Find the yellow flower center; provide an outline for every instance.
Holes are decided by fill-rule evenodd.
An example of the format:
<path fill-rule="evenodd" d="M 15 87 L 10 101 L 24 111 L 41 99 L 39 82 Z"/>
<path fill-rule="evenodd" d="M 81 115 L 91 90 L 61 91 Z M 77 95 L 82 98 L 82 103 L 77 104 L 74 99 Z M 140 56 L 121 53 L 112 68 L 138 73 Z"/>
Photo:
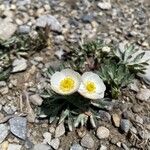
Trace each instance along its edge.
<path fill-rule="evenodd" d="M 86 90 L 90 93 L 94 93 L 96 89 L 95 83 L 93 82 L 88 81 L 86 84 Z"/>
<path fill-rule="evenodd" d="M 75 86 L 75 82 L 74 79 L 71 78 L 71 77 L 67 77 L 61 81 L 60 84 L 60 90 L 63 92 L 67 92 L 71 91 L 74 87 Z"/>

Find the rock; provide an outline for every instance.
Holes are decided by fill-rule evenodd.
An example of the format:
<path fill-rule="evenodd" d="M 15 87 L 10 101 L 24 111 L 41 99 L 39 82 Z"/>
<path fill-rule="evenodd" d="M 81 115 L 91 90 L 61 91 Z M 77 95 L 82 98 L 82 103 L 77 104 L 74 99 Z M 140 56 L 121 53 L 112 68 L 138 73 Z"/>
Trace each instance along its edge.
<path fill-rule="evenodd" d="M 9 145 L 7 150 L 21 150 L 21 147 L 23 146 L 16 144 L 9 144 Z"/>
<path fill-rule="evenodd" d="M 21 33 L 25 34 L 30 32 L 30 26 L 26 25 L 23 25 L 19 26 L 18 32 Z"/>
<path fill-rule="evenodd" d="M 54 134 L 55 130 L 56 129 L 52 126 L 49 127 L 49 132 L 53 134 Z"/>
<path fill-rule="evenodd" d="M 8 126 L 5 124 L 0 124 L 0 143 L 2 143 L 7 136 L 8 134 Z"/>
<path fill-rule="evenodd" d="M 82 146 L 79 144 L 73 144 L 70 149 L 71 150 L 83 150 Z"/>
<path fill-rule="evenodd" d="M 112 118 L 113 124 L 116 126 L 114 127 L 119 127 L 120 125 L 120 120 L 121 120 L 119 115 L 117 114 L 112 114 Z"/>
<path fill-rule="evenodd" d="M 137 123 L 143 124 L 143 120 L 140 116 L 136 115 L 135 120 Z"/>
<path fill-rule="evenodd" d="M 26 139 L 25 144 L 24 145 L 26 149 L 29 149 L 33 148 L 34 144 L 32 143 L 30 139 Z"/>
<path fill-rule="evenodd" d="M 14 73 L 26 70 L 27 66 L 27 60 L 23 58 L 19 58 L 21 59 L 15 59 L 12 65 L 13 67 L 12 73 L 13 72 Z"/>
<path fill-rule="evenodd" d="M 60 140 L 57 138 L 54 139 L 53 138 L 49 145 L 56 150 L 58 149 L 60 144 Z"/>
<path fill-rule="evenodd" d="M 57 44 L 61 44 L 65 39 L 63 35 L 58 35 L 53 38 L 55 38 L 54 42 Z"/>
<path fill-rule="evenodd" d="M 4 95 L 8 93 L 9 92 L 9 88 L 7 86 L 5 87 L 0 88 L 0 94 Z"/>
<path fill-rule="evenodd" d="M 98 113 L 101 120 L 106 122 L 110 122 L 111 120 L 111 116 L 108 112 L 101 110 L 98 112 Z"/>
<path fill-rule="evenodd" d="M 65 130 L 64 123 L 61 123 L 61 124 L 57 126 L 55 132 L 55 136 L 56 138 L 62 136 L 65 132 Z"/>
<path fill-rule="evenodd" d="M 129 131 L 130 127 L 130 121 L 127 119 L 121 119 L 121 122 L 120 127 L 123 132 L 127 133 Z"/>
<path fill-rule="evenodd" d="M 34 146 L 32 150 L 51 150 L 53 149 L 49 146 L 45 144 L 38 144 L 34 145 Z"/>
<path fill-rule="evenodd" d="M 102 144 L 99 150 L 107 150 L 107 147 L 103 145 Z"/>
<path fill-rule="evenodd" d="M 90 148 L 89 149 L 91 148 L 91 150 L 94 146 L 94 141 L 90 134 L 86 134 L 81 140 L 81 145 L 86 148 Z"/>
<path fill-rule="evenodd" d="M 45 27 L 47 24 L 51 29 L 52 30 L 57 32 L 61 32 L 62 31 L 62 27 L 58 20 L 53 16 L 49 15 L 42 15 L 44 16 L 40 16 L 36 21 L 36 26 L 39 27 Z"/>
<path fill-rule="evenodd" d="M 142 111 L 143 107 L 142 106 L 138 104 L 134 104 L 132 107 L 132 111 L 135 113 L 138 113 Z"/>
<path fill-rule="evenodd" d="M 11 105 L 5 105 L 3 108 L 4 111 L 9 115 L 10 115 L 14 114 L 17 109 L 15 106 Z"/>
<path fill-rule="evenodd" d="M 31 3 L 31 0 L 17 0 L 16 6 L 17 4 L 17 6 L 21 6 L 26 5 Z"/>
<path fill-rule="evenodd" d="M 0 81 L 0 88 L 3 87 L 4 87 L 8 84 L 4 81 Z"/>
<path fill-rule="evenodd" d="M 55 52 L 55 56 L 59 59 L 63 59 L 62 58 L 64 54 L 64 51 L 61 49 Z"/>
<path fill-rule="evenodd" d="M 81 18 L 84 23 L 91 23 L 93 20 L 93 15 L 83 15 L 85 16 L 81 16 L 83 17 Z"/>
<path fill-rule="evenodd" d="M 42 62 L 43 61 L 43 57 L 37 56 L 33 58 L 35 59 L 34 60 L 37 62 Z"/>
<path fill-rule="evenodd" d="M 150 101 L 150 90 L 148 89 L 142 89 L 137 93 L 136 98 L 142 101 Z"/>
<path fill-rule="evenodd" d="M 8 40 L 15 32 L 17 28 L 17 26 L 15 24 L 11 23 L 4 19 L 0 19 L 0 30 L 1 28 L 0 33 L 0 39 L 4 40 Z"/>
<path fill-rule="evenodd" d="M 10 131 L 16 136 L 24 140 L 26 139 L 27 129 L 27 119 L 23 117 L 13 117 L 15 118 L 11 118 L 9 121 L 10 127 Z"/>
<path fill-rule="evenodd" d="M 43 101 L 43 99 L 37 94 L 33 95 L 31 95 L 30 98 L 30 102 L 33 102 L 31 103 L 37 106 L 41 106 Z"/>
<path fill-rule="evenodd" d="M 100 126 L 99 128 L 98 126 L 97 133 L 97 137 L 100 139 L 108 138 L 110 133 L 110 131 L 105 127 L 104 126 Z"/>
<path fill-rule="evenodd" d="M 129 149 L 126 144 L 122 143 L 121 144 L 124 149 L 125 150 L 129 150 Z"/>
<path fill-rule="evenodd" d="M 47 132 L 46 131 L 43 135 L 44 138 L 43 143 L 46 144 L 48 143 L 49 145 L 51 141 L 51 135 L 52 137 L 51 133 Z"/>
<path fill-rule="evenodd" d="M 138 92 L 139 90 L 139 81 L 135 79 L 136 80 L 132 80 L 134 81 L 127 86 L 133 91 Z"/>
<path fill-rule="evenodd" d="M 146 140 L 150 139 L 150 132 L 147 130 L 141 130 L 143 131 L 139 131 L 139 133 L 138 133 L 141 138 Z"/>
<path fill-rule="evenodd" d="M 111 9 L 111 4 L 108 0 L 108 2 L 100 2 L 98 3 L 98 7 L 104 10 L 108 10 Z"/>
<path fill-rule="evenodd" d="M 102 48 L 102 52 L 107 53 L 109 53 L 111 50 L 111 48 L 107 46 L 105 46 Z"/>

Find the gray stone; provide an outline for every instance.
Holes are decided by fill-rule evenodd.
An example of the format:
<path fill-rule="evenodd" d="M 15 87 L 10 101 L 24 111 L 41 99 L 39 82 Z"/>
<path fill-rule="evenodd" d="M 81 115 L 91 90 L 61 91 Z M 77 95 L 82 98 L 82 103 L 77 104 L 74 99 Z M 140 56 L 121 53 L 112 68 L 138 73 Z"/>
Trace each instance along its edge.
<path fill-rule="evenodd" d="M 38 106 L 42 105 L 43 99 L 37 94 L 33 95 L 31 95 L 30 98 L 30 102 L 33 102 L 31 103 L 35 105 Z"/>
<path fill-rule="evenodd" d="M 8 134 L 8 126 L 5 124 L 0 124 L 0 143 L 2 143 L 7 136 Z"/>
<path fill-rule="evenodd" d="M 10 115 L 14 114 L 17 109 L 15 106 L 11 105 L 5 105 L 3 108 L 3 109 L 6 113 Z"/>
<path fill-rule="evenodd" d="M 2 19 L 0 19 L 0 39 L 4 40 L 8 40 L 15 32 L 17 28 L 17 26 L 15 24 L 11 23 L 6 20 Z"/>
<path fill-rule="evenodd" d="M 91 150 L 94 146 L 94 141 L 90 134 L 86 134 L 81 140 L 81 145 L 86 148 L 91 148 Z"/>
<path fill-rule="evenodd" d="M 48 144 L 46 143 L 50 144 L 51 140 L 51 136 L 52 136 L 50 132 L 45 132 L 43 135 L 44 138 L 43 143 Z"/>
<path fill-rule="evenodd" d="M 146 101 L 150 100 L 150 90 L 148 89 L 142 89 L 137 93 L 136 98 L 142 101 Z"/>
<path fill-rule="evenodd" d="M 49 145 L 43 144 L 38 144 L 34 145 L 34 146 L 32 150 L 52 150 L 52 149 Z"/>
<path fill-rule="evenodd" d="M 99 128 L 98 126 L 97 133 L 97 137 L 100 139 L 104 139 L 109 137 L 110 132 L 106 127 L 102 126 L 100 126 Z"/>
<path fill-rule="evenodd" d="M 57 51 L 56 50 L 55 55 L 56 55 L 58 59 L 62 59 L 63 54 L 64 56 L 64 51 L 61 49 Z"/>
<path fill-rule="evenodd" d="M 150 132 L 147 130 L 141 130 L 143 131 L 139 131 L 139 134 L 141 138 L 146 140 L 150 139 Z"/>
<path fill-rule="evenodd" d="M 16 6 L 17 4 L 17 6 L 21 6 L 26 5 L 31 3 L 31 0 L 17 0 Z"/>
<path fill-rule="evenodd" d="M 101 109 L 98 113 L 101 120 L 103 121 L 110 122 L 111 120 L 111 115 L 107 112 L 102 110 Z"/>
<path fill-rule="evenodd" d="M 25 144 L 24 145 L 26 149 L 30 149 L 33 148 L 34 144 L 29 140 L 31 139 L 26 139 Z"/>
<path fill-rule="evenodd" d="M 9 121 L 10 127 L 10 131 L 16 136 L 24 140 L 26 139 L 27 129 L 27 119 L 22 117 L 13 117 L 15 118 L 11 118 Z"/>
<path fill-rule="evenodd" d="M 138 92 L 139 90 L 139 81 L 135 79 L 136 80 L 132 80 L 134 81 L 127 86 L 133 91 Z"/>
<path fill-rule="evenodd" d="M 126 144 L 122 143 L 122 148 L 123 146 L 124 150 L 129 150 L 129 149 Z"/>
<path fill-rule="evenodd" d="M 3 87 L 5 87 L 7 85 L 5 81 L 0 81 L 0 88 Z"/>
<path fill-rule="evenodd" d="M 137 123 L 143 124 L 143 120 L 140 116 L 136 115 L 135 120 Z"/>
<path fill-rule="evenodd" d="M 12 65 L 13 67 L 12 73 L 13 72 L 14 73 L 26 70 L 27 66 L 27 60 L 23 58 L 19 58 L 21 59 L 15 59 Z"/>
<path fill-rule="evenodd" d="M 65 132 L 65 130 L 64 123 L 61 123 L 61 124 L 57 126 L 55 132 L 55 136 L 56 138 L 62 136 Z"/>
<path fill-rule="evenodd" d="M 84 23 L 89 23 L 93 20 L 93 16 L 91 15 L 83 15 L 85 16 L 81 16 L 83 17 L 81 18 Z"/>
<path fill-rule="evenodd" d="M 30 26 L 26 25 L 21 25 L 20 27 L 19 25 L 18 32 L 21 33 L 25 34 L 30 32 Z"/>
<path fill-rule="evenodd" d="M 47 24 L 51 29 L 52 30 L 57 32 L 61 32 L 62 31 L 62 27 L 58 20 L 53 16 L 49 15 L 42 15 L 44 16 L 40 16 L 36 21 L 36 26 L 39 27 L 45 27 Z"/>
<path fill-rule="evenodd" d="M 60 140 L 57 138 L 53 139 L 52 139 L 49 145 L 56 150 L 58 149 L 60 144 Z"/>
<path fill-rule="evenodd" d="M 79 144 L 73 144 L 70 149 L 71 150 L 83 150 L 83 147 Z"/>
<path fill-rule="evenodd" d="M 21 147 L 23 146 L 16 144 L 9 144 L 9 145 L 7 150 L 21 150 Z"/>
<path fill-rule="evenodd" d="M 108 0 L 108 2 L 100 2 L 98 3 L 98 7 L 104 10 L 108 10 L 111 9 L 111 4 Z"/>
<path fill-rule="evenodd" d="M 132 111 L 135 113 L 138 113 L 142 111 L 143 107 L 142 106 L 138 104 L 134 104 L 132 107 Z"/>
<path fill-rule="evenodd" d="M 121 122 L 120 127 L 123 132 L 127 133 L 129 130 L 131 125 L 129 120 L 127 119 L 121 119 Z"/>
<path fill-rule="evenodd" d="M 99 150 L 107 150 L 107 147 L 103 145 L 102 144 Z"/>

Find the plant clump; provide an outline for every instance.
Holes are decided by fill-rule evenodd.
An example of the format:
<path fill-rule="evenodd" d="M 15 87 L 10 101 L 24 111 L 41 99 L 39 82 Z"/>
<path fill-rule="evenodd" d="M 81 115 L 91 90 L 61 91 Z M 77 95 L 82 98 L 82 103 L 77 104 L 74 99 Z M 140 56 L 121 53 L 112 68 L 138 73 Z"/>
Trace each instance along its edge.
<path fill-rule="evenodd" d="M 145 53 L 143 52 L 137 54 L 133 46 L 126 46 L 123 52 L 116 48 L 105 44 L 101 41 L 92 41 L 92 42 L 81 44 L 78 48 L 71 51 L 69 56 L 67 55 L 63 66 L 56 70 L 48 67 L 46 77 L 50 82 L 50 87 L 45 89 L 41 96 L 44 98 L 44 101 L 41 107 L 40 106 L 39 118 L 48 117 L 50 122 L 56 122 L 59 124 L 63 122 L 67 123 L 70 131 L 74 127 L 83 126 L 90 122 L 91 127 L 96 127 L 97 118 L 99 118 L 98 111 L 101 109 L 105 109 L 109 110 L 113 104 L 112 99 L 118 99 L 122 92 L 122 88 L 126 87 L 136 76 L 137 73 L 143 73 L 147 65 L 148 65 L 147 60 L 142 62 L 139 60 L 142 59 Z M 132 55 L 136 55 L 133 58 Z"/>

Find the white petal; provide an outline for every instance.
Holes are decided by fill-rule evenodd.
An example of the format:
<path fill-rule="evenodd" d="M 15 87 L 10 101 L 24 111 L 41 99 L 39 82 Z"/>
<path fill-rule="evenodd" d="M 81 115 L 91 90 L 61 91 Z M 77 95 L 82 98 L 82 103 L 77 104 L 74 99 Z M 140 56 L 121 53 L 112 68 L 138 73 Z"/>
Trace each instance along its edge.
<path fill-rule="evenodd" d="M 84 90 L 79 90 L 79 93 L 83 96 L 89 99 L 94 99 L 92 100 L 100 99 L 104 97 L 104 92 L 100 93 L 96 93 L 90 94 L 86 92 L 84 91 L 86 90 L 82 91 Z"/>
<path fill-rule="evenodd" d="M 80 79 L 81 77 L 79 73 L 71 69 L 63 69 L 61 72 L 67 76 L 69 75 L 74 76 L 75 76 L 75 77 Z"/>
<path fill-rule="evenodd" d="M 86 72 L 82 75 L 81 79 L 82 77 L 82 79 L 78 92 L 85 97 L 91 99 L 100 99 L 104 97 L 104 92 L 106 89 L 106 87 L 103 82 L 101 78 L 96 74 L 92 72 Z M 96 91 L 93 93 L 89 93 L 86 89 L 86 83 L 88 82 L 92 82 L 94 83 L 96 87 Z"/>
<path fill-rule="evenodd" d="M 51 86 L 52 90 L 53 90 L 57 93 L 62 95 L 66 95 L 71 94 L 77 91 L 80 85 L 80 79 L 81 81 L 80 75 L 76 72 L 70 69 L 65 69 L 60 72 L 57 72 L 52 75 L 51 80 Z M 75 84 L 73 89 L 67 92 L 61 91 L 60 88 L 60 82 L 66 77 L 70 77 L 74 80 Z"/>
<path fill-rule="evenodd" d="M 58 93 L 60 82 L 62 80 L 66 77 L 65 76 L 63 73 L 59 72 L 55 72 L 51 77 L 50 83 L 51 81 L 51 87 L 54 91 Z"/>

